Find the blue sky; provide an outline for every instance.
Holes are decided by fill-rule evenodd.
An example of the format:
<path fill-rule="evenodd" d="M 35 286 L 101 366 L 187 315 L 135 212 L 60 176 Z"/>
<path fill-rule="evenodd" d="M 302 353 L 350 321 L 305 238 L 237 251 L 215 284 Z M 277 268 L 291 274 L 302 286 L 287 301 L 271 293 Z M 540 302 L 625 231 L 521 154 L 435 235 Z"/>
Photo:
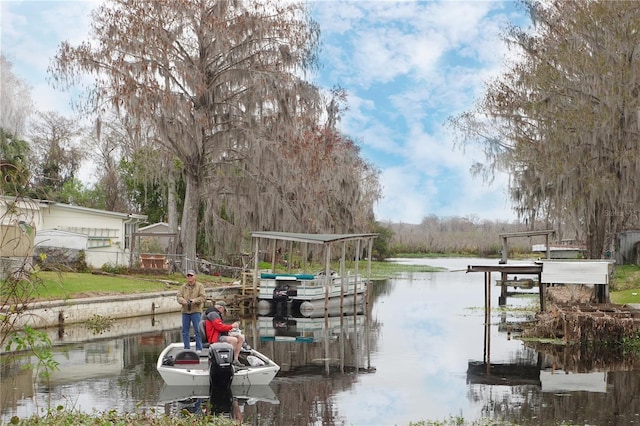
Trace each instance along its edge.
<path fill-rule="evenodd" d="M 486 81 L 501 71 L 507 51 L 499 36 L 507 22 L 524 23 L 523 13 L 513 1 L 309 1 L 322 33 L 321 68 L 313 80 L 326 89 L 339 86 L 347 90 L 349 107 L 340 125 L 342 131 L 357 142 L 365 159 L 379 169 L 383 196 L 375 207 L 376 220 L 387 222 L 418 223 L 428 215 L 471 217 L 483 220 L 516 220 L 506 193 L 508 175 L 497 175 L 491 186 L 470 174 L 472 163 L 485 160 L 479 150 L 455 148 L 450 130 L 444 124 L 448 117 L 470 109 L 475 99 L 482 95 Z M 47 82 L 47 68 L 60 43 L 66 40 L 75 45 L 86 39 L 91 11 L 100 1 L 1 1 L 0 51 L 13 65 L 13 72 L 32 87 L 32 97 L 38 110 L 69 113 L 69 95 L 52 89 Z M 90 179 L 90 167 L 83 172 Z"/>

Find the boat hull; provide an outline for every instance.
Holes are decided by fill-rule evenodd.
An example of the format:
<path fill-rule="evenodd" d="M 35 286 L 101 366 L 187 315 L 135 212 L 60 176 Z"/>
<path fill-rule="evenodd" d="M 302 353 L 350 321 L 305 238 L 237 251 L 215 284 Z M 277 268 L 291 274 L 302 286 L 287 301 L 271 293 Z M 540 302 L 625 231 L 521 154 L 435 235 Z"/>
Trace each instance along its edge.
<path fill-rule="evenodd" d="M 367 283 L 361 275 L 347 275 L 346 277 L 334 276 L 327 278 L 324 276 L 312 276 L 304 274 L 263 274 L 261 276 L 258 299 L 263 300 L 267 300 L 276 302 L 283 301 L 301 302 L 310 301 L 319 301 L 327 299 L 338 299 L 353 295 L 366 293 L 367 287 Z"/>
<path fill-rule="evenodd" d="M 184 351 L 182 343 L 171 343 L 163 350 L 158 358 L 157 365 L 157 370 L 167 385 L 174 386 L 209 386 L 210 382 L 209 357 L 206 351 L 198 357 L 198 361 L 191 364 L 173 365 L 166 365 L 163 361 L 170 357 L 174 357 L 179 353 Z M 249 354 L 261 360 L 266 365 L 254 366 L 247 366 L 246 368 L 236 369 L 232 379 L 231 386 L 244 386 L 267 385 L 271 382 L 278 372 L 280 368 L 276 363 L 264 355 L 252 349 Z"/>

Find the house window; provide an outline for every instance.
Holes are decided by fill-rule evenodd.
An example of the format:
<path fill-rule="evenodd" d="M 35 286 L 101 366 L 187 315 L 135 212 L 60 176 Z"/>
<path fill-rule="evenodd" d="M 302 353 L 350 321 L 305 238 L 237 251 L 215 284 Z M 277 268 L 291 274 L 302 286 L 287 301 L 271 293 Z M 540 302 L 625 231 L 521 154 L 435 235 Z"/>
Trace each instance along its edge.
<path fill-rule="evenodd" d="M 137 224 L 127 223 L 125 223 L 124 242 L 124 248 L 126 249 L 130 249 L 131 244 L 131 240 L 133 233 L 135 233 L 137 228 Z"/>

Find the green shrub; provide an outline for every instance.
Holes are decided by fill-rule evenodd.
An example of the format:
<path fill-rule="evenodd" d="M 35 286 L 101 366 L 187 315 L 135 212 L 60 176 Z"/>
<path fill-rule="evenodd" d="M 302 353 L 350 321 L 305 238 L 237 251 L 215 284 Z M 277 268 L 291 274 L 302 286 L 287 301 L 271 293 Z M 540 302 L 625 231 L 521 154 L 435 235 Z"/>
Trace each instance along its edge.
<path fill-rule="evenodd" d="M 85 273 L 90 272 L 90 268 L 86 262 L 86 254 L 84 250 L 79 250 L 78 255 L 74 266 L 76 271 L 81 273 Z"/>
<path fill-rule="evenodd" d="M 104 272 L 112 274 L 124 274 L 128 273 L 128 268 L 125 266 L 119 265 L 115 265 L 109 262 L 102 265 L 101 270 Z"/>

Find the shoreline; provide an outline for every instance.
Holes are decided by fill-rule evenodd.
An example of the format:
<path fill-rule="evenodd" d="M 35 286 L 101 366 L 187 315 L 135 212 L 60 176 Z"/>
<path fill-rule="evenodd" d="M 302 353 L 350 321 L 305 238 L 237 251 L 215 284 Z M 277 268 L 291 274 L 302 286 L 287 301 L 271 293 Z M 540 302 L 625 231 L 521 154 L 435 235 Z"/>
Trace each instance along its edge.
<path fill-rule="evenodd" d="M 136 293 L 120 295 L 111 295 L 47 301 L 37 301 L 24 305 L 10 305 L 1 311 L 8 316 L 8 322 L 13 322 L 13 329 L 18 330 L 28 326 L 38 329 L 52 327 L 56 327 L 66 324 L 82 323 L 97 315 L 114 319 L 119 319 L 176 312 L 180 312 L 180 306 L 176 301 L 176 290 L 148 293 Z M 209 288 L 205 288 L 206 297 L 205 308 L 218 299 L 232 299 L 240 293 L 241 286 L 236 285 Z"/>

